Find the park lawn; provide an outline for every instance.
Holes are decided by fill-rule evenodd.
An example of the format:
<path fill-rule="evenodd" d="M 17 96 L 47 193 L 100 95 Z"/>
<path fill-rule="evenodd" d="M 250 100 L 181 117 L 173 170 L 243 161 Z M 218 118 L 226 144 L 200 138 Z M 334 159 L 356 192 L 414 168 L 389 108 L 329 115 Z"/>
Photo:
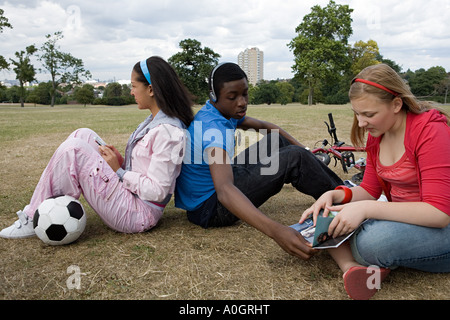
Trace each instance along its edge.
<path fill-rule="evenodd" d="M 205 230 L 188 222 L 185 211 L 175 208 L 172 200 L 158 226 L 149 232 L 138 234 L 120 234 L 108 228 L 82 198 L 88 217 L 86 229 L 78 241 L 70 245 L 59 247 L 46 246 L 37 238 L 18 240 L 0 240 L 0 299 L 100 299 L 227 300 L 271 300 L 348 299 L 343 284 L 341 271 L 324 250 L 307 261 L 300 260 L 287 254 L 271 239 L 244 223 L 238 223 L 231 227 Z M 123 153 L 129 135 L 148 114 L 134 106 L 115 107 L 101 106 L 76 106 L 34 107 L 0 106 L 0 178 L 0 228 L 8 226 L 17 219 L 15 212 L 27 204 L 43 170 L 55 149 L 74 130 L 80 127 L 88 127 L 94 130 L 107 142 L 114 145 Z M 353 116 L 349 105 L 337 106 L 323 105 L 313 106 L 293 105 L 249 106 L 248 115 L 279 124 L 305 145 L 312 148 L 325 138 L 329 139 L 324 122 L 329 112 L 333 113 L 340 139 L 349 143 L 349 133 Z M 418 300 L 449 299 L 450 274 L 434 274 L 400 268 L 391 273 L 373 299 L 394 300 L 411 299 Z M 303 211 L 313 203 L 313 199 L 296 191 L 293 187 L 286 185 L 281 192 L 262 206 L 261 210 L 273 219 L 287 225 L 295 223 Z M 71 266 L 76 266 L 81 273 L 80 289 L 69 287 Z M 343 179 L 349 179 L 355 171 L 344 174 L 339 165 L 335 167 L 331 166 Z"/>

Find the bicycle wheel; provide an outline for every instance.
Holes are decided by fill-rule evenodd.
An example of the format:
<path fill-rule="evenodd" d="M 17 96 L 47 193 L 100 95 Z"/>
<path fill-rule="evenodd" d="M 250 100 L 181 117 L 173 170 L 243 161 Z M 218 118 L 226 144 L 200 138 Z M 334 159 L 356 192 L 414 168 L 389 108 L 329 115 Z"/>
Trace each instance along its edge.
<path fill-rule="evenodd" d="M 330 164 L 331 160 L 330 156 L 326 153 L 319 152 L 314 154 L 316 157 L 317 158 L 326 165 L 328 166 Z"/>

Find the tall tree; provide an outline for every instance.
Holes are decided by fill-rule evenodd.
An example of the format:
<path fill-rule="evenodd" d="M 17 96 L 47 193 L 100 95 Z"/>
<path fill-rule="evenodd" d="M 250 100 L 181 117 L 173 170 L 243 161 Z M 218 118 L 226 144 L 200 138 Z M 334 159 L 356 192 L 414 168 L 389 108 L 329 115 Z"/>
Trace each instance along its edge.
<path fill-rule="evenodd" d="M 438 92 L 443 95 L 444 98 L 443 101 L 444 104 L 447 104 L 447 99 L 450 87 L 450 73 L 447 73 L 447 75 L 437 86 Z"/>
<path fill-rule="evenodd" d="M 4 16 L 4 10 L 2 9 L 0 9 L 0 33 L 2 33 L 4 28 L 11 28 L 12 30 L 12 25 L 10 24 L 8 19 L 5 17 Z M 0 71 L 4 69 L 8 69 L 9 68 L 9 64 L 7 61 L 4 57 L 0 55 Z"/>
<path fill-rule="evenodd" d="M 31 56 L 34 55 L 37 49 L 34 45 L 29 45 L 31 46 L 26 47 L 26 51 L 15 52 L 15 56 L 17 57 L 17 60 L 10 59 L 15 68 L 13 69 L 16 74 L 16 78 L 19 82 L 20 86 L 20 99 L 21 107 L 24 107 L 24 103 L 25 93 L 24 84 L 27 82 L 35 81 L 36 71 L 33 65 L 31 64 L 30 59 Z"/>
<path fill-rule="evenodd" d="M 436 66 L 430 68 L 426 70 L 422 68 L 418 70 L 408 78 L 409 84 L 412 92 L 417 96 L 421 98 L 429 98 L 436 95 L 440 84 L 447 76 L 446 70 L 441 66 Z"/>
<path fill-rule="evenodd" d="M 103 98 L 106 104 L 109 105 L 120 105 L 124 104 L 122 99 L 123 93 L 123 88 L 119 83 L 115 82 L 107 84 L 107 85 L 104 92 Z"/>
<path fill-rule="evenodd" d="M 351 63 L 349 55 L 349 49 L 348 40 L 353 32 L 351 25 L 352 21 L 351 14 L 354 11 L 347 5 L 337 5 L 334 1 L 330 1 L 326 7 L 322 8 L 318 5 L 312 7 L 311 13 L 305 16 L 302 22 L 295 30 L 298 34 L 288 45 L 293 52 L 295 59 L 295 63 L 292 68 L 296 75 L 307 82 L 309 90 L 308 101 L 309 106 L 313 103 L 313 95 L 314 89 L 319 83 L 332 80 L 337 80 L 340 74 L 349 69 Z"/>
<path fill-rule="evenodd" d="M 361 40 L 355 43 L 351 51 L 352 59 L 352 67 L 351 65 L 352 76 L 355 76 L 366 67 L 381 63 L 376 59 L 380 56 L 379 52 L 379 48 L 377 42 L 373 40 L 369 40 L 365 42 Z"/>
<path fill-rule="evenodd" d="M 51 106 L 53 107 L 55 103 L 55 95 L 58 85 L 65 82 L 81 83 L 81 78 L 84 77 L 89 79 L 91 75 L 89 71 L 84 69 L 84 65 L 82 60 L 74 57 L 69 53 L 60 52 L 60 48 L 57 42 L 63 38 L 63 32 L 59 31 L 50 36 L 50 34 L 46 35 L 47 40 L 40 49 L 42 53 L 39 59 L 42 63 L 44 68 L 50 73 L 51 77 L 52 89 L 50 93 L 51 97 Z"/>
<path fill-rule="evenodd" d="M 253 93 L 253 104 L 266 104 L 271 105 L 272 103 L 276 103 L 280 95 L 280 89 L 276 81 L 260 81 L 256 87 L 254 88 L 256 89 Z"/>
<path fill-rule="evenodd" d="M 208 96 L 209 91 L 208 84 L 208 79 L 212 70 L 218 62 L 220 55 L 216 53 L 211 49 L 207 47 L 202 48 L 200 42 L 194 39 L 185 39 L 180 42 L 179 45 L 182 50 L 181 52 L 177 53 L 168 59 L 168 62 L 172 65 L 182 81 L 187 88 L 196 98 L 196 103 L 204 103 Z"/>
<path fill-rule="evenodd" d="M 293 85 L 291 83 L 282 81 L 283 82 L 277 82 L 276 85 L 278 87 L 279 91 L 278 101 L 281 105 L 285 105 L 293 102 L 294 95 L 295 93 L 295 89 Z"/>
<path fill-rule="evenodd" d="M 77 87 L 75 90 L 74 94 L 75 98 L 79 103 L 84 104 L 85 108 L 87 103 L 91 104 L 94 100 L 94 87 L 89 84 L 85 84 L 81 87 Z"/>
<path fill-rule="evenodd" d="M 380 61 L 380 62 L 388 65 L 398 73 L 401 73 L 402 69 L 402 67 L 400 66 L 394 61 L 390 59 L 384 58 L 383 55 L 379 54 L 377 56 L 377 60 Z"/>
<path fill-rule="evenodd" d="M 46 105 L 50 104 L 51 100 L 50 92 L 51 86 L 52 88 L 51 82 L 40 82 L 37 87 L 34 87 L 27 97 L 27 102 L 30 102 L 36 104 L 42 104 Z"/>

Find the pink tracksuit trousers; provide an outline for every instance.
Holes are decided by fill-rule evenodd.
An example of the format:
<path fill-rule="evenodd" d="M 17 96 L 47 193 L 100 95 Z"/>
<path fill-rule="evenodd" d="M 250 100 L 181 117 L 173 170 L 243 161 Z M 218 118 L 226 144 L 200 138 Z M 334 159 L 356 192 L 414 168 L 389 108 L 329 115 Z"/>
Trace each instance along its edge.
<path fill-rule="evenodd" d="M 89 129 L 78 129 L 69 136 L 58 148 L 50 160 L 40 179 L 29 204 L 24 211 L 31 219 L 41 202 L 50 197 L 60 195 L 69 195 L 77 199 L 83 194 L 84 198 L 108 226 L 114 230 L 126 233 L 134 233 L 146 231 L 156 225 L 163 213 L 163 208 L 157 208 L 149 205 L 124 187 L 118 176 L 101 156 L 94 138 L 99 135 Z"/>

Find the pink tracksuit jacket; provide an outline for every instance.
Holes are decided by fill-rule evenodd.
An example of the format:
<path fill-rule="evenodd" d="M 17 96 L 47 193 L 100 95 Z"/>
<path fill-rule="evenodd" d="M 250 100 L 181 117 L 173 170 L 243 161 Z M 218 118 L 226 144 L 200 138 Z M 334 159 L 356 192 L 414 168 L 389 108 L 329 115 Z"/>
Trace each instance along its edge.
<path fill-rule="evenodd" d="M 142 232 L 154 227 L 162 216 L 164 208 L 174 191 L 176 179 L 180 172 L 185 149 L 185 133 L 182 123 L 177 119 L 169 118 L 160 111 L 153 120 L 151 115 L 138 128 L 128 141 L 124 164 L 116 174 L 101 156 L 94 138 L 98 136 L 95 132 L 89 129 L 79 129 L 72 133 L 57 149 L 45 169 L 35 190 L 30 203 L 24 210 L 29 217 L 33 216 L 40 203 L 51 196 L 62 195 L 69 195 L 78 199 L 82 193 L 88 203 L 109 227 L 119 232 L 130 233 Z M 172 125 L 178 121 L 179 125 Z"/>

